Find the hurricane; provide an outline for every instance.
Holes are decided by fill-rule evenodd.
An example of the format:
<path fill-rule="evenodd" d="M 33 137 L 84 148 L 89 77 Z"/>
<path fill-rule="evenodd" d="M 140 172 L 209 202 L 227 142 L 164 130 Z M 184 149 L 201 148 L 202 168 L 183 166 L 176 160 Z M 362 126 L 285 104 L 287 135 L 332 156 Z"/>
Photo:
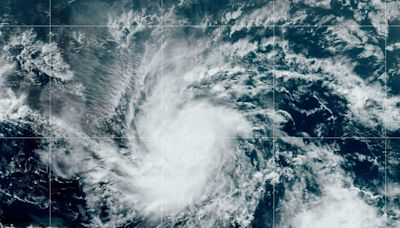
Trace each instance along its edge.
<path fill-rule="evenodd" d="M 395 1 L 284 0 L 280 1 L 201 0 L 157 1 L 117 0 L 53 1 L 5 1 L 1 8 L 0 42 L 0 223 L 6 227 L 297 227 L 400 227 L 399 181 L 400 121 L 399 47 L 400 4 Z"/>

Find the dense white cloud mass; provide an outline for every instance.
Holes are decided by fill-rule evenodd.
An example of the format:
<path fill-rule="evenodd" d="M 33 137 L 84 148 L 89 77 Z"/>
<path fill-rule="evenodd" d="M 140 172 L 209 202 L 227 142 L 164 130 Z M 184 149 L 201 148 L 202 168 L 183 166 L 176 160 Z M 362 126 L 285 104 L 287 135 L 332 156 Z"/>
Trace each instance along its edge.
<path fill-rule="evenodd" d="M 296 183 L 291 186 L 286 188 L 288 191 L 283 201 L 281 206 L 284 216 L 281 222 L 281 226 L 314 227 L 384 227 L 385 218 L 378 209 L 364 201 L 360 194 L 362 190 L 353 185 L 351 178 L 349 178 L 341 167 L 344 160 L 338 156 L 334 154 L 335 148 L 323 147 L 315 143 L 307 144 L 295 138 L 286 140 L 286 143 L 297 145 L 300 150 L 305 152 L 300 156 L 291 156 L 287 154 L 285 150 L 282 150 L 278 153 L 285 153 L 294 164 L 294 173 L 288 175 Z M 307 186 L 310 181 L 321 187 L 317 192 L 312 192 L 307 190 Z"/>

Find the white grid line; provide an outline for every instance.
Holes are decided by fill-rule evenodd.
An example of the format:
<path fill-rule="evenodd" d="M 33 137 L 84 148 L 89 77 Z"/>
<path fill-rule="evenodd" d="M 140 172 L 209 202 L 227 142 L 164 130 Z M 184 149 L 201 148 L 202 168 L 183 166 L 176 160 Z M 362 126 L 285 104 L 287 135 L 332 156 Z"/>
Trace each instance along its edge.
<path fill-rule="evenodd" d="M 49 194 L 49 227 L 52 227 L 52 196 L 51 198 L 52 192 L 52 188 L 51 183 L 52 177 L 51 179 L 52 173 L 52 140 L 50 140 L 49 147 L 49 175 L 48 179 L 49 183 L 49 190 L 48 188 Z M 51 16 L 52 12 L 52 0 L 49 0 L 49 32 L 49 39 L 50 45 L 52 42 L 52 20 Z M 51 124 L 52 103 L 52 81 L 50 77 L 49 84 L 50 89 L 49 92 L 49 119 L 48 121 L 50 126 Z M 53 71 L 53 57 L 51 52 L 50 55 L 50 71 Z"/>
<path fill-rule="evenodd" d="M 52 26 L 46 25 L 4 25 L 0 24 L 0 28 L 11 28 L 15 27 L 30 28 L 37 27 L 50 28 L 48 27 L 55 28 L 63 28 L 67 27 L 76 28 L 120 28 L 119 26 L 101 25 L 77 25 L 71 24 L 67 25 L 50 25 Z M 137 26 L 152 28 L 162 27 L 165 28 L 236 28 L 241 25 L 236 25 L 165 25 L 158 24 L 154 25 L 139 25 Z M 246 26 L 246 29 L 251 28 L 260 28 L 258 29 L 275 27 L 278 28 L 326 28 L 337 27 L 344 26 L 339 24 L 325 25 L 276 25 L 270 24 L 272 25 L 252 26 Z M 376 28 L 384 26 L 388 26 L 384 24 L 380 24 L 378 25 L 346 25 L 346 27 L 367 28 Z M 400 27 L 400 25 L 388 25 L 391 27 Z"/>
<path fill-rule="evenodd" d="M 160 6 L 161 10 L 160 14 L 161 20 L 161 27 L 160 48 L 160 87 L 161 85 L 160 91 L 161 89 L 160 95 L 161 93 L 160 100 L 161 105 L 160 120 L 161 121 L 160 128 L 161 132 L 160 139 L 160 144 L 161 156 L 164 156 L 163 148 L 164 142 L 164 133 L 163 129 L 164 119 L 163 111 L 164 107 L 163 98 L 164 90 L 164 82 L 163 84 L 164 74 L 163 70 L 164 68 L 164 56 L 163 41 L 164 31 L 163 2 L 165 0 L 160 0 Z M 161 214 L 161 226 L 163 225 L 164 221 L 164 216 L 165 211 L 164 204 L 164 196 L 163 191 L 165 183 L 164 176 L 164 168 L 165 167 L 161 166 L 161 199 L 162 203 Z"/>
<path fill-rule="evenodd" d="M 384 108 L 384 118 L 386 123 L 387 121 L 386 122 L 387 115 L 386 117 L 387 109 L 387 102 L 388 92 L 387 87 L 388 83 L 387 64 L 387 38 L 389 34 L 388 20 L 387 15 L 387 1 L 385 1 L 385 15 L 384 13 L 385 27 L 383 28 L 387 29 L 387 32 L 385 37 L 384 48 L 384 68 L 385 78 L 384 76 L 385 81 L 385 85 L 384 91 L 385 89 Z M 384 194 L 385 192 L 384 201 L 384 214 L 385 228 L 386 228 L 388 224 L 387 203 L 387 128 L 385 124 L 384 125 L 384 137 L 385 135 L 384 144 Z"/>
<path fill-rule="evenodd" d="M 239 139 L 237 138 L 246 139 L 287 139 L 291 138 L 306 139 L 324 140 L 331 139 L 339 140 L 339 139 L 343 140 L 350 139 L 365 139 L 365 140 L 369 139 L 371 140 L 376 139 L 400 140 L 400 136 L 396 136 L 390 137 L 392 136 L 370 137 L 357 136 L 347 137 L 317 137 L 309 136 L 311 137 L 302 136 L 304 137 L 290 136 L 276 136 L 272 137 L 272 136 L 249 137 L 242 137 L 238 136 L 236 137 L 212 137 L 214 139 Z M 105 137 L 99 136 L 77 137 L 73 137 L 67 136 L 65 137 L 0 137 L 0 140 L 13 139 L 23 140 L 26 139 L 83 139 L 143 139 L 147 140 L 152 139 L 160 139 L 160 137 L 134 137 L 136 136 L 128 137 Z M 211 137 L 183 137 L 189 139 L 210 139 Z M 182 137 L 175 137 L 165 136 L 162 138 L 169 139 L 182 139 Z"/>
<path fill-rule="evenodd" d="M 272 118 L 272 137 L 275 137 L 275 118 L 274 118 L 276 111 L 275 89 L 276 85 L 276 78 L 273 74 L 273 95 L 272 99 L 273 107 L 273 113 L 274 111 Z M 275 228 L 275 212 L 276 208 L 275 201 L 275 193 L 276 187 L 274 181 L 272 184 L 272 209 L 273 207 L 272 216 L 272 227 Z M 276 56 L 275 52 L 276 46 L 276 40 L 275 33 L 276 27 L 276 23 L 275 21 L 273 29 L 272 27 L 273 39 L 273 51 L 274 53 L 272 62 L 272 68 L 275 73 L 276 70 L 275 62 Z M 272 149 L 273 163 L 274 165 L 273 170 L 275 171 L 277 166 L 276 165 L 276 145 L 276 141 L 274 138 L 272 141 Z M 273 6 L 272 8 L 273 16 L 275 16 L 275 0 L 273 0 Z"/>

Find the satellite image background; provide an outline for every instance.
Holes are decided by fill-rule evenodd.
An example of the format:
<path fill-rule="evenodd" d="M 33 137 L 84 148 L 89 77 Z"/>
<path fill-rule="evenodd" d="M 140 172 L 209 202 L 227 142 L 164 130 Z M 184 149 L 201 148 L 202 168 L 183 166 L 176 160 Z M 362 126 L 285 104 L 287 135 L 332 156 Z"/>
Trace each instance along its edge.
<path fill-rule="evenodd" d="M 177 0 L 0 0 L 0 222 L 3 226 L 26 227 L 313 227 L 400 227 L 400 2 L 388 0 Z"/>

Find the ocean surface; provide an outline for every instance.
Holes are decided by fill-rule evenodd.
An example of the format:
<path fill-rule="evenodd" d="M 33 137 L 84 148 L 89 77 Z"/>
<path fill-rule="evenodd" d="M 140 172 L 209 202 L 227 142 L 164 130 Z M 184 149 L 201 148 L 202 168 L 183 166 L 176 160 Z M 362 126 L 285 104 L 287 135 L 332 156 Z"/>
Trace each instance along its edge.
<path fill-rule="evenodd" d="M 400 227 L 400 2 L 393 0 L 181 0 L 177 1 L 167 0 L 1 0 L 0 8 L 0 227 L 165 227 L 342 228 Z"/>

